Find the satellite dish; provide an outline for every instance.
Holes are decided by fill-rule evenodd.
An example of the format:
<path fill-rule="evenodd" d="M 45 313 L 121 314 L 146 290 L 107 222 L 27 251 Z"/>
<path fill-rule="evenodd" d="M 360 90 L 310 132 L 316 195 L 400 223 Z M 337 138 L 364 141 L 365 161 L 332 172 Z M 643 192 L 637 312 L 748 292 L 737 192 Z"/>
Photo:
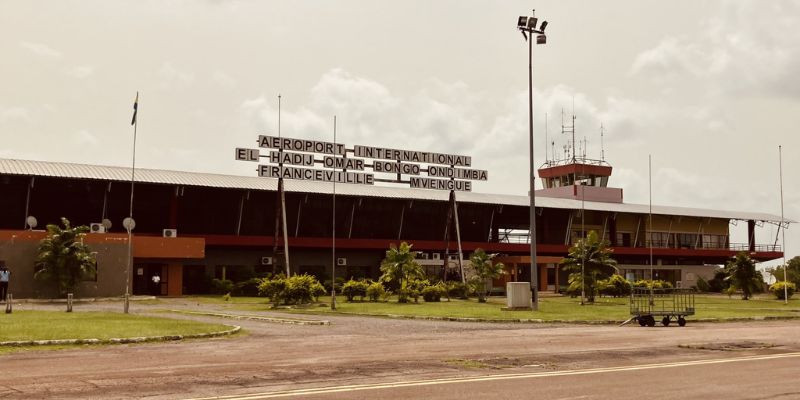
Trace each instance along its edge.
<path fill-rule="evenodd" d="M 130 231 L 131 231 L 135 228 L 136 224 L 134 219 L 129 217 L 126 217 L 123 221 L 123 227 Z"/>
<path fill-rule="evenodd" d="M 33 216 L 28 216 L 26 219 L 26 224 L 31 228 L 29 229 L 33 229 L 37 227 L 38 223 L 37 219 Z"/>
<path fill-rule="evenodd" d="M 110 219 L 104 218 L 101 223 L 105 228 L 108 232 L 112 226 L 112 223 Z"/>

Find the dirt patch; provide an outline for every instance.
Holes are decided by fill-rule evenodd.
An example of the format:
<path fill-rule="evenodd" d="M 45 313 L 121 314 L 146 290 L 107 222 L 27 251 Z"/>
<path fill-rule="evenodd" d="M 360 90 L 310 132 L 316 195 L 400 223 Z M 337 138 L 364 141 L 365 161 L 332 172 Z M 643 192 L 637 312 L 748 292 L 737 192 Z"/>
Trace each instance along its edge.
<path fill-rule="evenodd" d="M 739 351 L 748 350 L 769 349 L 777 346 L 777 345 L 769 343 L 750 341 L 744 341 L 740 342 L 711 343 L 693 344 L 682 344 L 677 347 L 688 349 L 720 351 Z"/>

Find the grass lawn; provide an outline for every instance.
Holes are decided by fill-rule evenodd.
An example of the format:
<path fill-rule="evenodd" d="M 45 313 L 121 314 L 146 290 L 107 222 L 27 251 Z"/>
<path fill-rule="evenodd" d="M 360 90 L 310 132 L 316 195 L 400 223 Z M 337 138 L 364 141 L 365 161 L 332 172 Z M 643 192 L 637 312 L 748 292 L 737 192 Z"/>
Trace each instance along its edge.
<path fill-rule="evenodd" d="M 566 297 L 544 297 L 540 299 L 539 311 L 502 311 L 500 308 L 505 306 L 505 297 L 491 297 L 488 303 L 478 303 L 476 299 L 443 301 L 438 303 L 425 303 L 421 298 L 419 303 L 400 304 L 393 298 L 386 302 L 346 302 L 343 297 L 337 297 L 337 311 L 332 311 L 328 308 L 312 306 L 305 308 L 279 310 L 295 313 L 318 314 L 343 313 L 356 314 L 425 316 L 479 318 L 496 320 L 511 319 L 539 319 L 547 321 L 558 320 L 623 321 L 629 318 L 628 298 L 598 298 L 595 304 L 581 306 L 578 299 Z M 787 306 L 780 301 L 765 295 L 746 301 L 742 300 L 735 296 L 731 298 L 721 295 L 697 294 L 695 300 L 696 315 L 688 318 L 719 318 L 723 319 L 762 316 L 800 316 L 800 299 L 792 299 Z M 231 298 L 228 304 L 232 310 L 252 311 L 269 310 L 269 304 L 264 298 L 250 297 Z M 225 303 L 220 296 L 215 297 L 203 297 L 203 302 L 220 304 Z M 319 302 L 329 304 L 331 297 L 322 297 Z"/>
<path fill-rule="evenodd" d="M 0 341 L 44 340 L 61 339 L 86 339 L 93 338 L 100 339 L 171 335 L 185 335 L 221 331 L 229 328 L 220 324 L 212 324 L 193 321 L 141 316 L 129 314 L 102 312 L 78 312 L 16 311 L 10 314 L 0 314 Z"/>

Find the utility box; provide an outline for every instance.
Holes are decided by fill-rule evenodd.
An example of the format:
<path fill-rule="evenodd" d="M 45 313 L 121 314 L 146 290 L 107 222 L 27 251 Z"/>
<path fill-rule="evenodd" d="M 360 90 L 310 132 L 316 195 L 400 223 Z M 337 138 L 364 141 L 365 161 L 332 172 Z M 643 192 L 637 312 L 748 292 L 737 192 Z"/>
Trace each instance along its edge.
<path fill-rule="evenodd" d="M 503 310 L 532 310 L 532 302 L 531 287 L 529 282 L 507 282 L 506 287 L 507 303 L 507 307 L 503 308 Z"/>

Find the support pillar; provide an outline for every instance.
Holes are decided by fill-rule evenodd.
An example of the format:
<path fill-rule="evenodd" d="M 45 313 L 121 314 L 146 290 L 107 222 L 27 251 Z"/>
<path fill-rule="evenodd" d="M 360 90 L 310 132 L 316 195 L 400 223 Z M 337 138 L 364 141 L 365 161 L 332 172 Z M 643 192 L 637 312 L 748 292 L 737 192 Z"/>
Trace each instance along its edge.
<path fill-rule="evenodd" d="M 182 296 L 182 288 L 183 278 L 182 274 L 183 270 L 183 265 L 178 263 L 171 263 L 166 266 L 167 288 L 167 296 L 175 297 Z"/>
<path fill-rule="evenodd" d="M 754 220 L 748 220 L 748 248 L 750 252 L 755 252 L 755 227 L 756 225 Z"/>

